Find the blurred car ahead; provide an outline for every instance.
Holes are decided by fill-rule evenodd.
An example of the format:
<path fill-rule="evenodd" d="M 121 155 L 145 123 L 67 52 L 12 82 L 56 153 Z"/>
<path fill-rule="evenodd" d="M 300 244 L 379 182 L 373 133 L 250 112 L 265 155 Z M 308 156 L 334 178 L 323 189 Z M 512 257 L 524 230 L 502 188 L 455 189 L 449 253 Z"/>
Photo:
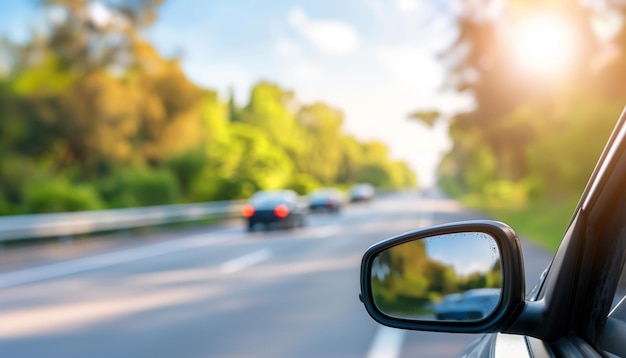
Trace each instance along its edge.
<path fill-rule="evenodd" d="M 298 194 L 291 190 L 269 190 L 267 191 L 258 191 L 250 198 L 249 202 L 242 207 L 242 214 L 247 220 L 247 231 L 254 231 L 257 227 L 262 226 L 265 228 L 276 228 L 287 229 L 304 226 L 304 217 L 307 209 L 301 203 Z"/>
<path fill-rule="evenodd" d="M 351 187 L 350 192 L 350 202 L 370 201 L 374 197 L 375 191 L 375 187 L 368 183 L 361 183 L 355 185 Z"/>
<path fill-rule="evenodd" d="M 340 212 L 344 204 L 344 197 L 343 193 L 339 190 L 335 188 L 323 188 L 313 192 L 308 196 L 309 204 L 309 209 L 312 211 L 326 211 L 336 213 Z"/>
<path fill-rule="evenodd" d="M 440 315 L 445 314 L 445 311 L 456 306 L 460 302 L 463 300 L 463 293 L 455 293 L 446 295 L 436 306 L 435 309 L 435 315 L 437 319 L 442 319 Z"/>
<path fill-rule="evenodd" d="M 498 303 L 501 294 L 500 289 L 482 288 L 470 290 L 462 294 L 455 294 L 447 295 L 435 309 L 435 317 L 439 320 L 479 320 L 489 315 L 494 309 Z"/>

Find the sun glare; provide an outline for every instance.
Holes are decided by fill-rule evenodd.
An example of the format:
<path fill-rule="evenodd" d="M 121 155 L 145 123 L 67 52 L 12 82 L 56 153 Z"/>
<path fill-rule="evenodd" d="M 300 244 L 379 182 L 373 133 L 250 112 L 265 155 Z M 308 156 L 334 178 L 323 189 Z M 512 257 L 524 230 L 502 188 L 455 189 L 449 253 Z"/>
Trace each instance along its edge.
<path fill-rule="evenodd" d="M 573 64 L 576 48 L 575 32 L 572 25 L 565 19 L 552 14 L 540 14 L 525 19 L 518 23 L 514 30 L 511 43 L 514 60 L 522 70 L 535 74 L 549 76 L 556 76 L 562 73 Z"/>

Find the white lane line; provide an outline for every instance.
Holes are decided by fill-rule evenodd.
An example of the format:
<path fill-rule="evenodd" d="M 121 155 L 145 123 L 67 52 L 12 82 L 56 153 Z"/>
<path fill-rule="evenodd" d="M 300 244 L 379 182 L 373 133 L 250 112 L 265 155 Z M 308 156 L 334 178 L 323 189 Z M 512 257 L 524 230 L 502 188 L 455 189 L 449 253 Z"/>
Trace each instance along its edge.
<path fill-rule="evenodd" d="M 385 326 L 380 326 L 368 353 L 367 358 L 394 358 L 399 357 L 404 336 L 404 331 L 399 329 L 392 328 Z"/>
<path fill-rule="evenodd" d="M 313 228 L 308 230 L 301 235 L 305 238 L 315 238 L 322 239 L 333 238 L 337 236 L 338 234 L 342 232 L 342 228 L 337 226 L 323 226 L 318 228 Z"/>
<path fill-rule="evenodd" d="M 225 274 L 231 274 L 242 270 L 248 267 L 266 260 L 271 257 L 271 251 L 268 249 L 262 249 L 251 253 L 223 263 L 220 267 L 220 271 Z"/>
<path fill-rule="evenodd" d="M 12 272 L 0 274 L 0 289 L 73 274 L 154 257 L 183 251 L 191 249 L 215 244 L 230 240 L 233 238 L 223 238 L 217 239 L 209 237 L 212 234 L 200 234 L 172 241 L 144 246 L 126 250 L 109 253 L 53 264 Z"/>

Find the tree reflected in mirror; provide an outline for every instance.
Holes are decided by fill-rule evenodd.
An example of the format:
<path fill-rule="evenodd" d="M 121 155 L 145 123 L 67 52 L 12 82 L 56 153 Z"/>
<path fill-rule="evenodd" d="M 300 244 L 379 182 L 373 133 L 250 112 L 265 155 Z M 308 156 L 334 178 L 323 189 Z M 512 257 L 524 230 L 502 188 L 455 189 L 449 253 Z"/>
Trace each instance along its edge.
<path fill-rule="evenodd" d="M 480 320 L 487 317 L 495 310 L 501 295 L 501 270 L 500 253 L 495 239 L 486 233 L 470 232 L 434 236 L 419 240 L 410 241 L 390 248 L 382 252 L 374 259 L 371 270 L 372 292 L 376 306 L 382 312 L 392 317 L 425 320 Z"/>

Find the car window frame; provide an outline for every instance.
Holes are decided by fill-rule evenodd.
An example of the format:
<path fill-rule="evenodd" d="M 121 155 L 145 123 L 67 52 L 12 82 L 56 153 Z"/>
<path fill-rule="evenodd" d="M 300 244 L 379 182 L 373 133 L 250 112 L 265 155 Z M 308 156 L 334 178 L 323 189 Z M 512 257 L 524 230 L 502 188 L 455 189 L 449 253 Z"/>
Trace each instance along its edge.
<path fill-rule="evenodd" d="M 626 109 L 622 114 L 602 154 L 564 235 L 562 242 L 538 291 L 537 299 L 545 301 L 551 316 L 543 329 L 558 331 L 552 344 L 557 354 L 564 356 L 602 356 L 608 344 L 603 340 L 608 315 L 624 262 L 624 255 L 626 251 L 626 191 L 620 189 L 626 181 Z"/>

